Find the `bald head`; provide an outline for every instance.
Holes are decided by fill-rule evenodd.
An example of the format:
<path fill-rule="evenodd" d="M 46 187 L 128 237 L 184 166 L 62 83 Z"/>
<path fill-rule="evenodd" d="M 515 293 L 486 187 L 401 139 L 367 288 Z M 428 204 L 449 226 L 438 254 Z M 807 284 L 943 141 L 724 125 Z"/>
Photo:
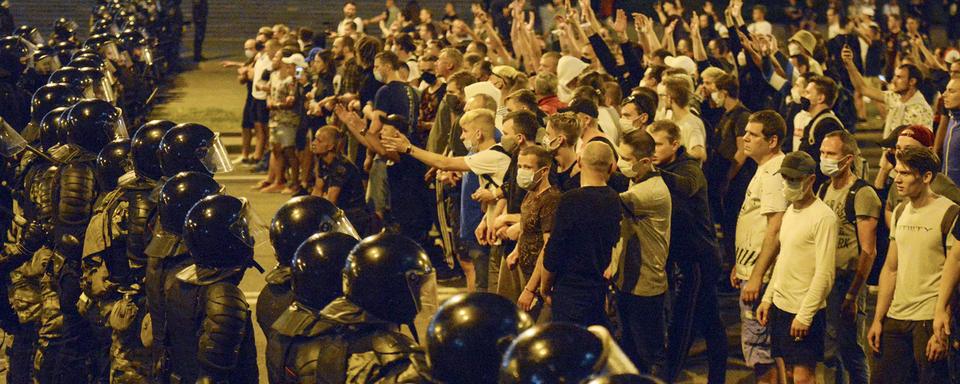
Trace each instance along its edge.
<path fill-rule="evenodd" d="M 609 171 L 614 163 L 614 155 L 610 146 L 606 143 L 594 141 L 588 143 L 582 148 L 580 157 L 581 164 L 585 171 L 588 169 L 592 171 L 605 173 Z"/>

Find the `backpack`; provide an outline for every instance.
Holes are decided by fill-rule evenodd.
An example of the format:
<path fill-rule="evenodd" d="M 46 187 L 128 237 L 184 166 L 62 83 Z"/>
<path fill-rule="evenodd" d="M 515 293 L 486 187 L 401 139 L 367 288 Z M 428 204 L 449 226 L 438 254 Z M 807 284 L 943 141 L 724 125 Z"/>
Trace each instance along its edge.
<path fill-rule="evenodd" d="M 871 185 L 861 178 L 856 178 L 853 184 L 849 189 L 845 197 L 844 210 L 844 216 L 848 223 L 853 223 L 854 231 L 856 237 L 859 251 L 859 230 L 857 224 L 857 217 L 855 209 L 855 199 L 858 192 L 863 188 L 873 188 Z M 826 182 L 821 185 L 816 195 L 822 200 L 824 199 L 831 182 L 830 178 Z M 878 229 L 881 224 L 878 221 Z"/>

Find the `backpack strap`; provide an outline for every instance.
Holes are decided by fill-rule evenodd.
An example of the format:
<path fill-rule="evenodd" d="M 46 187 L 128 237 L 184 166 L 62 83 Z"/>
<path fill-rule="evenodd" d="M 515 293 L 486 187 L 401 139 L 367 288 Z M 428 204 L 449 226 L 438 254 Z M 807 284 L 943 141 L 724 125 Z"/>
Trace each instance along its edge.
<path fill-rule="evenodd" d="M 492 185 L 497 188 L 501 188 L 501 185 L 495 182 L 490 174 L 484 174 L 479 177 L 490 185 Z M 503 154 L 508 157 L 511 157 L 511 154 L 507 151 L 500 144 L 496 144 L 489 148 L 489 149 Z"/>
<path fill-rule="evenodd" d="M 941 221 L 940 228 L 941 228 L 942 240 L 941 244 L 944 250 L 944 255 L 946 255 L 947 247 L 947 237 L 950 233 L 951 229 L 954 225 L 957 219 L 958 213 L 960 213 L 960 205 L 952 204 L 946 211 Z"/>
<path fill-rule="evenodd" d="M 831 183 L 831 179 L 827 179 L 823 184 L 822 183 L 816 193 L 817 197 L 821 199 L 822 200 L 826 199 L 825 198 L 826 193 Z"/>
<path fill-rule="evenodd" d="M 849 189 L 847 194 L 844 208 L 844 212 L 846 220 L 853 225 L 854 231 L 856 238 L 858 249 L 858 255 L 861 250 L 859 240 L 859 231 L 855 206 L 856 197 L 860 189 L 865 188 L 873 188 L 867 182 L 860 178 L 857 178 Z"/>
<path fill-rule="evenodd" d="M 891 219 L 891 226 L 890 230 L 893 234 L 896 232 L 897 222 L 899 218 L 902 214 L 905 208 L 907 201 L 901 201 L 894 210 L 894 214 Z"/>
<path fill-rule="evenodd" d="M 808 134 L 807 141 L 809 145 L 815 144 L 816 140 L 816 128 L 819 123 L 823 120 L 828 118 L 835 120 L 839 124 L 841 128 L 845 128 L 841 120 L 836 116 L 832 110 L 825 113 L 822 113 L 809 123 L 810 130 L 809 128 Z"/>

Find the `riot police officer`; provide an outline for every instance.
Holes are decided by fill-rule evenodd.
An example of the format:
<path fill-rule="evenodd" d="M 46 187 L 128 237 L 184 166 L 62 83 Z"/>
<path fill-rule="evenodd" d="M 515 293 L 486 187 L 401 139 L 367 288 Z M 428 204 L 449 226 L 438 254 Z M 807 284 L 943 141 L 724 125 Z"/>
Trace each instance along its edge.
<path fill-rule="evenodd" d="M 64 121 L 67 126 L 67 145 L 61 146 L 51 156 L 60 163 L 55 177 L 53 195 L 57 202 L 51 220 L 53 253 L 41 279 L 41 294 L 44 298 L 40 318 L 38 358 L 34 361 L 38 382 L 48 383 L 73 382 L 78 377 L 88 379 L 94 375 L 89 366 L 89 325 L 82 316 L 77 305 L 81 295 L 80 277 L 84 235 L 96 201 L 104 191 L 98 186 L 95 159 L 100 150 L 111 141 L 126 136 L 126 129 L 118 109 L 101 100 L 82 100 L 69 109 Z"/>
<path fill-rule="evenodd" d="M 270 238 L 278 264 L 265 276 L 266 284 L 258 296 L 256 311 L 258 324 L 266 335 L 272 324 L 293 301 L 293 294 L 290 288 L 290 269 L 295 250 L 310 236 L 320 232 L 342 232 L 360 240 L 356 231 L 340 209 L 326 199 L 314 196 L 300 196 L 292 199 L 283 204 L 274 216 L 270 226 Z"/>
<path fill-rule="evenodd" d="M 320 310 L 342 294 L 342 271 L 349 252 L 359 242 L 356 238 L 341 232 L 325 232 L 312 235 L 299 246 L 292 260 L 291 282 L 295 302 L 288 306 L 266 333 L 268 341 L 266 354 L 268 377 L 271 384 L 308 381 L 317 376 L 318 362 L 320 344 L 313 342 L 314 334 L 312 326 L 321 322 Z"/>
<path fill-rule="evenodd" d="M 18 85 L 21 78 L 26 69 L 30 54 L 27 45 L 21 38 L 14 36 L 0 37 L 0 116 L 18 132 L 23 130 L 29 120 L 29 113 L 30 93 Z"/>
<path fill-rule="evenodd" d="M 148 343 L 152 348 L 153 360 L 163 362 L 167 354 L 166 331 L 166 322 L 163 314 L 164 308 L 163 287 L 171 285 L 175 278 L 176 274 L 194 262 L 182 242 L 183 224 L 187 213 L 192 206 L 205 197 L 222 192 L 223 187 L 208 175 L 194 172 L 183 172 L 169 179 L 162 185 L 157 194 L 153 228 L 149 242 L 144 252 L 147 257 L 147 266 L 144 281 L 144 286 L 147 297 L 147 311 L 151 319 L 150 339 Z M 159 168 L 154 170 L 142 168 L 138 160 L 136 143 L 134 149 L 135 168 L 138 172 L 159 174 Z M 162 375 L 165 366 L 161 365 L 158 372 L 153 372 L 154 377 Z M 145 136 L 138 133 L 134 143 Z"/>
<path fill-rule="evenodd" d="M 184 222 L 183 237 L 186 246 L 195 263 L 181 271 L 171 286 L 164 288 L 165 307 L 164 314 L 168 323 L 166 335 L 168 340 L 171 382 L 188 383 L 198 382 L 225 383 L 257 383 L 258 374 L 251 316 L 245 297 L 238 285 L 246 269 L 256 264 L 253 260 L 256 227 L 263 223 L 256 223 L 246 202 L 235 197 L 224 195 L 214 195 L 201 200 L 190 209 Z"/>
<path fill-rule="evenodd" d="M 401 325 L 407 325 L 412 335 L 418 335 L 413 322 L 420 311 L 432 314 L 436 299 L 436 283 L 434 271 L 425 252 L 417 243 L 401 235 L 389 233 L 383 233 L 363 239 L 349 254 L 343 273 L 343 296 L 335 299 L 320 311 L 320 317 L 304 337 L 309 337 L 314 347 L 302 346 L 303 350 L 317 351 L 316 383 L 368 382 L 406 382 L 417 377 L 412 361 L 423 357 L 414 341 L 399 331 Z M 274 330 L 282 334 L 297 334 L 296 329 L 286 329 L 282 317 L 275 325 Z"/>
<path fill-rule="evenodd" d="M 184 123 L 173 127 L 166 133 L 161 141 L 158 152 L 159 162 L 164 176 L 171 177 L 180 172 L 190 171 L 204 173 L 212 176 L 215 173 L 228 172 L 232 169 L 232 165 L 218 135 L 205 126 L 194 123 Z"/>
<path fill-rule="evenodd" d="M 492 383 L 497 381 L 502 356 L 511 341 L 519 334 L 533 325 L 533 321 L 527 313 L 519 310 L 513 302 L 501 296 L 490 293 L 470 293 L 453 296 L 442 304 L 433 318 L 427 332 L 426 350 L 429 367 L 421 373 L 431 382 L 442 383 Z"/>

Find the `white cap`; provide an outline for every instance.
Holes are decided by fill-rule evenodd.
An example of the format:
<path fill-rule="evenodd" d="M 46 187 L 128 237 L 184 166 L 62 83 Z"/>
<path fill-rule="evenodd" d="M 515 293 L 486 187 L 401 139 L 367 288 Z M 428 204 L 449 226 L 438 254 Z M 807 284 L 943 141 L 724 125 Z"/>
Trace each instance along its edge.
<path fill-rule="evenodd" d="M 866 6 L 861 6 L 861 13 L 866 16 L 870 17 L 874 17 L 875 15 L 875 10 L 873 7 L 864 5 Z"/>
<path fill-rule="evenodd" d="M 944 61 L 949 64 L 952 64 L 956 62 L 960 61 L 960 51 L 957 50 L 953 48 L 950 48 L 945 52 L 944 57 Z"/>
<path fill-rule="evenodd" d="M 282 60 L 283 63 L 288 64 L 293 64 L 299 67 L 307 67 L 308 65 L 303 55 L 299 53 L 296 53 L 288 57 L 284 57 Z"/>
<path fill-rule="evenodd" d="M 465 96 L 467 100 L 478 94 L 484 94 L 493 98 L 497 102 L 498 108 L 500 104 L 501 91 L 495 87 L 492 83 L 488 81 L 478 82 L 470 85 L 464 88 Z"/>
<path fill-rule="evenodd" d="M 558 84 L 565 85 L 578 76 L 589 67 L 589 65 L 576 57 L 570 56 L 562 56 L 558 62 L 557 70 Z"/>
<path fill-rule="evenodd" d="M 664 59 L 664 63 L 669 67 L 674 68 L 678 68 L 684 70 L 687 74 L 692 76 L 697 73 L 697 66 L 693 59 L 689 57 L 684 55 L 678 56 L 669 56 Z"/>

